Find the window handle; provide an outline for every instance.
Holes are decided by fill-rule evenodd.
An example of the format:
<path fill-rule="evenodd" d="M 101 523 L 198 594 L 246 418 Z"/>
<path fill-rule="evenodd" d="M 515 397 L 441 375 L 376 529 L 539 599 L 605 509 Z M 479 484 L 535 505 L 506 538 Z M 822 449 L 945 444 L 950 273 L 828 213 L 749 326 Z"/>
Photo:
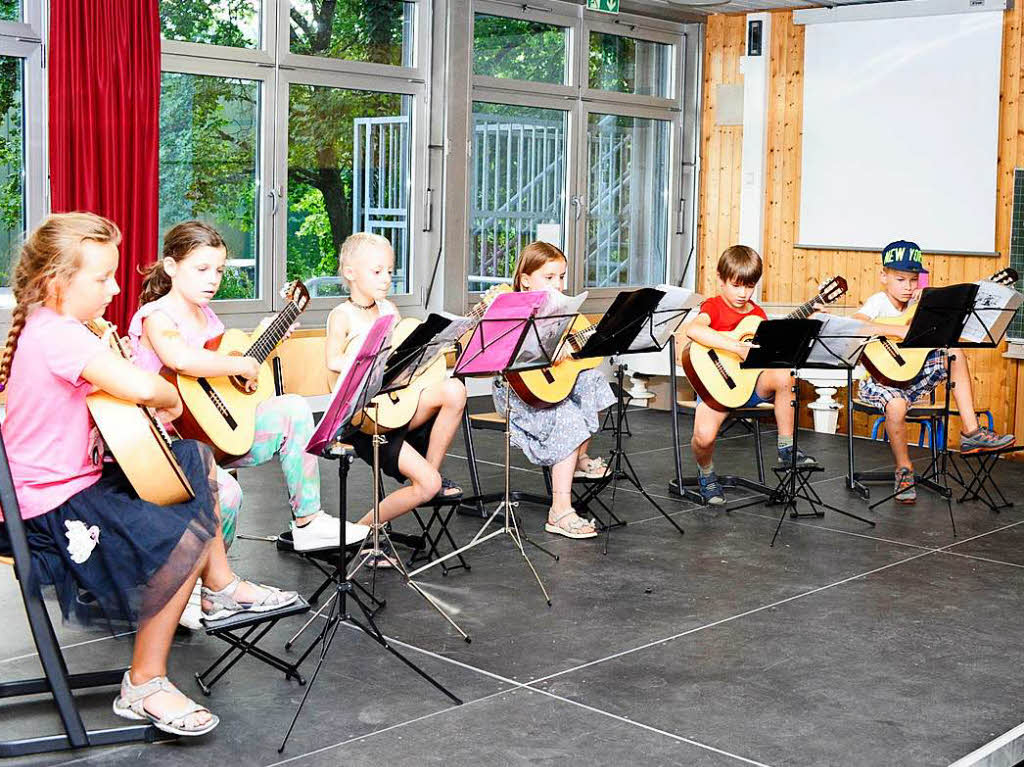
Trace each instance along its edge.
<path fill-rule="evenodd" d="M 272 216 L 276 214 L 279 206 L 280 201 L 284 198 L 284 188 L 283 187 L 271 187 L 268 194 L 272 202 L 271 214 Z"/>
<path fill-rule="evenodd" d="M 584 198 L 578 195 L 574 195 L 570 198 L 570 202 L 574 208 L 574 220 L 579 222 L 581 215 L 584 202 Z"/>

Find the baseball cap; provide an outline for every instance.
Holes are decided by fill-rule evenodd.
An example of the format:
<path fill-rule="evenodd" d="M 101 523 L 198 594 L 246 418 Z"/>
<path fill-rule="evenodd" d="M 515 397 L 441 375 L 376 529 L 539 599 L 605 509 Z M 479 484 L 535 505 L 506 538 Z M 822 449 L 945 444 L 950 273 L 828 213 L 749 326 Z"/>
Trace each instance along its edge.
<path fill-rule="evenodd" d="M 916 243 L 905 240 L 898 240 L 887 245 L 882 251 L 882 267 L 898 271 L 913 272 L 929 272 L 923 266 L 921 249 Z"/>

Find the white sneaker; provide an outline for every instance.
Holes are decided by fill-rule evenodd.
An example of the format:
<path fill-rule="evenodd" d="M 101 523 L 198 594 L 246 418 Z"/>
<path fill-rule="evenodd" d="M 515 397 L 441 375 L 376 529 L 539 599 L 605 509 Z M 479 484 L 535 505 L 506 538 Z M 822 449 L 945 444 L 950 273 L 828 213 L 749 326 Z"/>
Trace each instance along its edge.
<path fill-rule="evenodd" d="M 179 625 L 191 631 L 197 631 L 202 629 L 201 589 L 202 585 L 201 579 L 197 579 L 195 586 L 186 606 L 179 620 Z"/>
<path fill-rule="evenodd" d="M 310 522 L 303 526 L 297 526 L 293 520 L 290 527 L 292 533 L 294 550 L 305 551 L 336 547 L 340 544 L 341 529 L 340 520 L 322 511 L 316 514 Z"/>

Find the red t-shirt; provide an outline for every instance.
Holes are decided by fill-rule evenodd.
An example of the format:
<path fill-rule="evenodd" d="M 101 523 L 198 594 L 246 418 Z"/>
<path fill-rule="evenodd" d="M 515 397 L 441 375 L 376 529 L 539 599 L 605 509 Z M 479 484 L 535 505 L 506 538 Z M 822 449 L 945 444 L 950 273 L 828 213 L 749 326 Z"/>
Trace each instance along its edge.
<path fill-rule="evenodd" d="M 749 302 L 752 308 L 748 313 L 742 313 L 737 311 L 729 305 L 723 297 L 719 295 L 705 300 L 701 305 L 700 312 L 709 316 L 711 329 L 722 332 L 732 331 L 745 318 L 752 315 L 767 319 L 767 315 L 762 308 L 752 301 Z"/>

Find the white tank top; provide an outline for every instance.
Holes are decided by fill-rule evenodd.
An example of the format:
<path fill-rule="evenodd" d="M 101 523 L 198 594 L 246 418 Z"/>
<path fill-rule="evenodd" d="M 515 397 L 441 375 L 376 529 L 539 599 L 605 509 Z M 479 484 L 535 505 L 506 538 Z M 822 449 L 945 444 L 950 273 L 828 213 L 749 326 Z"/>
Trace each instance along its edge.
<path fill-rule="evenodd" d="M 334 313 L 339 311 L 345 314 L 348 324 L 348 330 L 344 345 L 350 345 L 354 337 L 364 338 L 377 318 L 368 311 L 360 308 L 346 299 L 334 308 L 329 315 L 327 323 L 329 326 Z M 380 315 L 393 315 L 398 313 L 393 303 L 386 299 L 379 299 L 377 305 Z M 354 348 L 358 348 L 357 344 Z"/>

